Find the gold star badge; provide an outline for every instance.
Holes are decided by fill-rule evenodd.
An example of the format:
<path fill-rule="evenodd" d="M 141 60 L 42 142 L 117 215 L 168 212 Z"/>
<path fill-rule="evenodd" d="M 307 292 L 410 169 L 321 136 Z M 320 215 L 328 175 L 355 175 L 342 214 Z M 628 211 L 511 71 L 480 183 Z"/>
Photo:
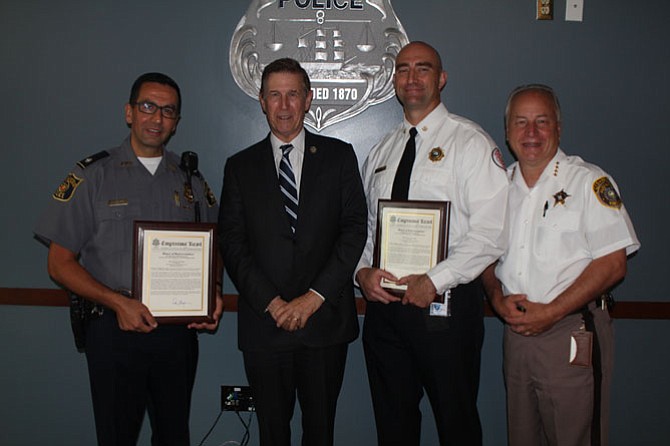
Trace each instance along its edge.
<path fill-rule="evenodd" d="M 554 206 L 554 207 L 559 204 L 564 205 L 565 205 L 565 201 L 568 197 L 572 196 L 568 194 L 562 189 L 560 189 L 562 190 L 553 195 L 554 201 L 555 199 Z"/>

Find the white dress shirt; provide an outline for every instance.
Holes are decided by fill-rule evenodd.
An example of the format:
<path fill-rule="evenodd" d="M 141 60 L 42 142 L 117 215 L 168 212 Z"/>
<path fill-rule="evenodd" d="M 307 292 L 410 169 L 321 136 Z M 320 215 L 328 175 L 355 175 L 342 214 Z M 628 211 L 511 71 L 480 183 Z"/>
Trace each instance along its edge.
<path fill-rule="evenodd" d="M 355 272 L 372 264 L 379 198 L 390 198 L 395 174 L 412 126 L 417 128 L 416 155 L 409 186 L 409 200 L 451 201 L 451 218 L 448 239 L 448 257 L 429 271 L 428 275 L 439 293 L 464 283 L 469 283 L 500 256 L 506 247 L 507 236 L 504 227 L 507 202 L 508 181 L 496 144 L 484 130 L 474 122 L 448 112 L 445 105 L 440 104 L 415 127 L 405 120 L 389 133 L 370 152 L 363 167 L 363 180 L 368 206 L 368 241 Z"/>
<path fill-rule="evenodd" d="M 625 208 L 619 199 L 616 185 L 602 169 L 575 156 L 568 156 L 559 148 L 557 153 L 548 165 L 533 188 L 528 188 L 516 162 L 508 170 L 511 180 L 508 211 L 509 233 L 509 249 L 501 258 L 496 269 L 496 276 L 502 281 L 504 294 L 526 294 L 529 301 L 544 303 L 550 302 L 572 284 L 592 260 L 624 248 L 629 255 L 641 246 Z"/>

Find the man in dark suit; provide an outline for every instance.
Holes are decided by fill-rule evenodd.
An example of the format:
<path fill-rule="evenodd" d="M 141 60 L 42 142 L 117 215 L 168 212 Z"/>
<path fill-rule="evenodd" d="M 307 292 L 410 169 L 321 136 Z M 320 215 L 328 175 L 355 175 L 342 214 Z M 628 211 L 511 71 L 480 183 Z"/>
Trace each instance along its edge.
<path fill-rule="evenodd" d="M 365 244 L 367 210 L 356 157 L 351 145 L 338 140 L 308 133 L 303 126 L 305 113 L 309 110 L 312 96 L 308 74 L 293 59 L 280 59 L 268 65 L 263 72 L 259 99 L 271 130 L 265 139 L 228 159 L 225 169 L 219 220 L 219 238 L 225 266 L 239 293 L 238 310 L 238 345 L 243 352 L 246 374 L 254 393 L 262 445 L 290 446 L 290 424 L 297 395 L 303 415 L 303 446 L 333 445 L 335 411 L 344 373 L 348 345 L 359 333 L 351 275 Z"/>

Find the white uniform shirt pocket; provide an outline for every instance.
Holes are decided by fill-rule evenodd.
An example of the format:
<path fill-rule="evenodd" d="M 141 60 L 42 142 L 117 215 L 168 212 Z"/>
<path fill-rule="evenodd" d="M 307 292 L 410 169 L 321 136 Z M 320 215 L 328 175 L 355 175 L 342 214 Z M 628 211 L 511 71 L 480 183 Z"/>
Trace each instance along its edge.
<path fill-rule="evenodd" d="M 576 211 L 572 211 L 562 207 L 550 208 L 543 217 L 538 222 L 534 239 L 534 254 L 540 258 L 549 260 L 560 254 L 560 257 L 583 257 L 584 233 L 580 231 L 581 219 L 581 213 Z"/>
<path fill-rule="evenodd" d="M 380 170 L 373 174 L 371 185 L 371 195 L 377 199 L 383 197 L 390 197 L 393 183 L 394 179 L 395 171 L 391 171 L 386 168 L 384 170 Z"/>

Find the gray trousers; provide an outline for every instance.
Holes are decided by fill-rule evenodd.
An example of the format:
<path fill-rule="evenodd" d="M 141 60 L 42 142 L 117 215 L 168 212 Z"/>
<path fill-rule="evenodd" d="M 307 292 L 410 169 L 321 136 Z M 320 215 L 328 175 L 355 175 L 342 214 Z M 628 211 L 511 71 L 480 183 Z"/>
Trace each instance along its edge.
<path fill-rule="evenodd" d="M 579 330 L 582 323 L 582 316 L 577 314 L 566 317 L 549 330 L 537 336 L 526 337 L 512 332 L 509 327 L 505 327 L 504 338 L 504 371 L 507 394 L 508 436 L 510 446 L 540 445 L 545 446 L 590 446 L 594 395 L 593 368 L 570 365 L 569 360 L 572 331 Z M 593 308 L 594 321 L 600 346 L 602 368 L 601 405 L 601 445 L 606 446 L 608 442 L 610 390 L 613 364 L 613 327 L 608 312 Z"/>

